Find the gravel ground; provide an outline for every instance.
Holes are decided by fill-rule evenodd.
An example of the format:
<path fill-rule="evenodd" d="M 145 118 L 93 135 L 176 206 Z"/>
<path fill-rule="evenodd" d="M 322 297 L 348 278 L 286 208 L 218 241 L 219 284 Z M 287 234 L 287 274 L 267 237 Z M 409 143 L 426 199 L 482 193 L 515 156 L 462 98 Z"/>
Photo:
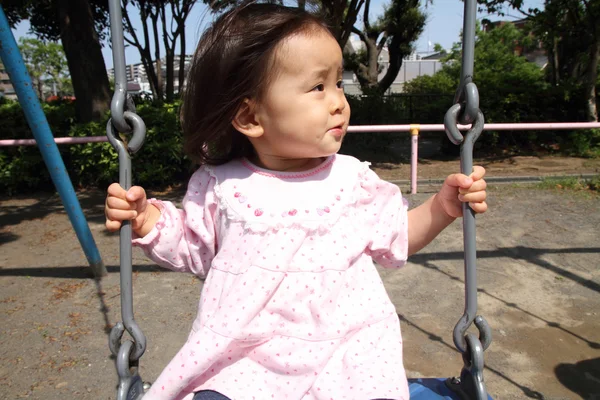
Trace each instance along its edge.
<path fill-rule="evenodd" d="M 479 310 L 492 326 L 494 341 L 485 353 L 486 368 L 484 375 L 489 392 L 497 399 L 600 399 L 600 248 L 598 241 L 600 230 L 600 201 L 598 196 L 502 185 L 490 187 L 489 212 L 477 219 Z M 85 191 L 77 193 L 109 274 L 99 282 L 90 278 L 90 269 L 57 195 L 44 194 L 0 200 L 0 399 L 115 399 L 116 373 L 107 343 L 107 331 L 120 317 L 118 258 L 118 236 L 105 232 L 103 224 L 103 191 Z M 452 330 L 463 310 L 462 232 L 460 222 L 455 222 L 424 250 L 411 258 L 409 264 L 400 271 L 380 270 L 387 288 L 400 316 L 405 342 L 405 364 L 410 377 L 451 376 L 459 374 L 463 361 L 452 345 Z M 153 381 L 185 340 L 194 317 L 202 282 L 192 276 L 164 271 L 152 265 L 137 248 L 134 252 L 134 277 L 135 317 L 148 338 L 147 350 L 141 361 L 141 374 L 145 381 Z M 433 194 L 433 188 L 421 186 L 419 194 L 406 196 L 414 207 Z M 182 192 L 174 191 L 167 196 L 179 200 Z"/>

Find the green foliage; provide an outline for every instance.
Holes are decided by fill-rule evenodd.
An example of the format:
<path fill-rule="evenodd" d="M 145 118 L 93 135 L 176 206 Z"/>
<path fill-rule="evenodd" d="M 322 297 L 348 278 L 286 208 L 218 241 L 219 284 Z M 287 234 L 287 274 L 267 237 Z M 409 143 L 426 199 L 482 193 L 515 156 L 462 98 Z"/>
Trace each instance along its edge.
<path fill-rule="evenodd" d="M 145 121 L 147 128 L 146 141 L 140 152 L 136 154 L 134 170 L 136 174 L 136 179 L 141 183 L 157 186 L 165 186 L 183 181 L 191 170 L 193 165 L 183 156 L 181 128 L 179 122 L 179 110 L 180 102 L 168 103 L 157 106 L 147 102 L 138 108 L 138 113 Z"/>
<path fill-rule="evenodd" d="M 597 120 L 597 92 L 598 66 L 600 55 L 600 43 L 598 34 L 600 27 L 600 2 L 584 0 L 544 0 L 542 9 L 534 8 L 525 9 L 525 2 L 521 0 L 478 0 L 478 3 L 485 7 L 488 12 L 503 15 L 508 6 L 528 16 L 530 30 L 541 43 L 548 57 L 547 74 L 547 79 L 555 85 L 574 85 L 581 86 L 583 91 L 581 95 L 585 98 L 587 107 L 584 109 L 587 120 Z"/>
<path fill-rule="evenodd" d="M 354 96 L 346 96 L 352 110 L 350 124 L 355 125 L 408 124 L 417 123 L 442 123 L 445 111 L 452 105 L 453 95 L 449 94 L 396 94 L 387 96 L 370 95 Z M 375 133 L 350 133 L 346 137 L 341 150 L 342 153 L 377 162 L 395 162 L 402 161 L 409 157 L 411 153 L 397 148 L 398 143 L 407 142 L 409 139 L 407 133 L 373 132 Z M 443 133 L 435 133 L 439 135 Z"/>
<path fill-rule="evenodd" d="M 350 124 L 355 125 L 392 124 L 400 111 L 398 102 L 391 101 L 392 97 L 375 96 L 347 96 L 348 101 L 352 112 Z M 397 134 L 387 133 L 349 133 L 344 140 L 341 150 L 342 153 L 352 155 L 364 159 L 381 162 L 390 161 L 394 155 L 390 151 L 391 144 L 396 140 Z"/>
<path fill-rule="evenodd" d="M 587 129 L 583 130 L 578 130 L 572 133 L 571 134 L 565 147 L 568 153 L 571 155 L 589 157 L 600 157 L 600 129 Z"/>
<path fill-rule="evenodd" d="M 42 40 L 59 41 L 61 31 L 59 19 L 59 0 L 3 0 L 2 5 L 11 26 L 14 27 L 21 21 L 26 20 L 30 23 L 30 31 Z M 101 41 L 105 40 L 107 36 L 107 28 L 109 24 L 108 1 L 104 0 L 87 0 L 90 5 L 90 12 L 92 13 L 95 27 Z"/>
<path fill-rule="evenodd" d="M 30 76 L 38 93 L 38 97 L 43 100 L 45 95 L 44 90 L 44 85 L 48 87 L 54 86 L 57 94 L 73 93 L 68 75 L 68 67 L 65 54 L 61 45 L 54 42 L 44 42 L 38 39 L 21 37 L 19 40 L 19 48 Z"/>
<path fill-rule="evenodd" d="M 137 106 L 137 112 L 144 120 L 148 128 L 145 143 L 141 150 L 132 157 L 134 184 L 156 187 L 165 187 L 171 184 L 184 181 L 191 170 L 191 164 L 183 155 L 181 144 L 181 132 L 178 120 L 178 103 L 159 105 L 145 103 Z M 109 184 L 118 180 L 118 161 L 117 154 L 108 142 L 73 145 L 58 145 L 67 171 L 75 187 L 96 187 L 105 188 Z M 49 174 L 37 146 L 14 146 L 5 148 L 0 151 L 0 191 L 9 194 L 20 193 L 35 190 L 53 190 Z M 106 122 L 81 124 L 76 124 L 74 105 L 70 103 L 55 103 L 42 105 L 54 137 L 85 137 L 106 135 Z M 9 101 L 0 105 L 0 117 L 4 122 L 2 139 L 22 139 L 33 138 L 18 102 Z"/>
<path fill-rule="evenodd" d="M 44 164 L 37 146 L 13 146 L 0 149 L 0 192 L 14 193 L 20 191 L 41 188 L 45 189 L 51 187 L 50 176 Z M 29 139 L 33 138 L 24 114 L 18 102 L 6 100 L 0 105 L 0 118 L 3 122 L 2 139 Z M 45 115 L 50 125 L 55 132 L 65 132 L 69 130 L 74 121 L 74 107 L 70 104 L 42 104 Z"/>
<path fill-rule="evenodd" d="M 511 24 L 505 24 L 486 32 L 478 31 L 475 45 L 474 80 L 478 87 L 480 98 L 480 107 L 484 114 L 486 123 L 581 121 L 585 120 L 585 97 L 578 86 L 571 85 L 553 86 L 547 82 L 542 69 L 518 55 L 519 47 L 528 45 L 528 38 Z M 527 132 L 519 131 L 502 133 L 486 131 L 477 142 L 480 151 L 493 153 L 499 150 L 532 151 L 558 143 L 561 150 L 570 154 L 581 155 L 593 152 L 596 145 L 591 135 L 580 132 L 571 133 L 563 131 L 555 132 Z M 460 80 L 460 68 L 461 48 L 458 42 L 448 56 L 442 69 L 433 76 L 421 76 L 405 84 L 405 92 L 412 94 L 437 93 L 449 95 L 454 93 Z M 440 114 L 443 115 L 448 107 L 438 103 L 424 109 L 422 123 L 431 123 L 430 117 Z M 450 145 L 448 141 L 444 147 L 449 152 L 456 151 L 456 146 Z"/>

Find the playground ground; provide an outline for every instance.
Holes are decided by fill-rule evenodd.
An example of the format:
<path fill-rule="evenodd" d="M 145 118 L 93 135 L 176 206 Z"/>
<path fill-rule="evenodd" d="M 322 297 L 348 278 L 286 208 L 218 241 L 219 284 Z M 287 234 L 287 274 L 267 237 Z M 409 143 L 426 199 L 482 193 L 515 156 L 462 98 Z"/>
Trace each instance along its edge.
<path fill-rule="evenodd" d="M 493 342 L 485 354 L 485 382 L 494 399 L 600 399 L 600 196 L 578 192 L 492 184 L 489 190 L 489 212 L 477 218 L 479 309 L 493 328 Z M 104 231 L 103 192 L 90 190 L 77 193 L 109 274 L 99 282 L 91 279 L 85 258 L 57 195 L 45 194 L 0 199 L 0 399 L 115 399 L 116 373 L 107 343 L 107 330 L 120 319 L 118 259 L 118 236 Z M 455 222 L 427 248 L 411 258 L 402 270 L 381 270 L 384 282 L 401 318 L 405 347 L 405 363 L 409 377 L 457 376 L 463 363 L 452 342 L 452 330 L 463 310 L 462 232 L 460 222 Z M 140 361 L 143 380 L 152 381 L 184 342 L 195 314 L 202 282 L 192 276 L 164 271 L 151 264 L 136 248 L 133 274 L 135 317 L 148 339 L 147 351 Z M 533 159 L 479 161 L 488 166 L 489 176 L 599 173 L 597 160 Z M 424 162 L 419 168 L 421 178 L 440 178 L 456 170 L 457 163 Z M 385 179 L 408 179 L 408 166 L 376 165 Z M 420 186 L 418 195 L 409 195 L 407 184 L 400 185 L 413 207 L 433 194 L 435 187 Z M 179 201 L 182 190 L 174 190 L 163 196 Z"/>

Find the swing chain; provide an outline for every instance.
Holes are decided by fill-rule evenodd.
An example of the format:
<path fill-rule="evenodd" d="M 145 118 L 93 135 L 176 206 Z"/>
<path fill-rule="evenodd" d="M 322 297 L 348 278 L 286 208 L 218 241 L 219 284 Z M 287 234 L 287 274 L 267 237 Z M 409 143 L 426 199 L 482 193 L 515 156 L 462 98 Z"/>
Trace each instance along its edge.
<path fill-rule="evenodd" d="M 460 394 L 463 399 L 473 399 L 482 400 L 488 398 L 483 379 L 483 371 L 484 367 L 483 354 L 490 344 L 492 339 L 491 330 L 486 320 L 477 314 L 477 286 L 475 213 L 467 203 L 463 203 L 464 270 L 465 274 L 465 311 L 454 328 L 453 337 L 456 348 L 462 353 L 464 365 L 459 379 L 447 380 L 448 386 Z M 465 0 L 464 5 L 463 36 L 461 79 L 454 100 L 454 105 L 449 108 L 444 117 L 444 123 L 447 136 L 452 143 L 460 146 L 460 167 L 463 174 L 470 175 L 473 169 L 473 147 L 484 128 L 484 116 L 479 107 L 479 95 L 477 87 L 473 80 L 475 31 L 475 24 L 477 5 L 476 0 Z M 467 331 L 474 322 L 479 332 L 479 337 Z M 458 124 L 466 125 L 471 124 L 464 136 L 459 130 Z"/>
<path fill-rule="evenodd" d="M 461 399 L 466 400 L 476 399 L 481 400 L 489 398 L 485 387 L 483 376 L 484 362 L 483 354 L 484 350 L 478 338 L 472 333 L 466 334 L 467 351 L 462 356 L 464 365 L 461 371 L 460 378 L 452 378 L 446 381 L 447 386 L 460 396 Z"/>
<path fill-rule="evenodd" d="M 477 4 L 476 0 L 465 0 L 464 5 L 463 34 L 462 59 L 461 68 L 461 79 L 454 98 L 454 105 L 445 113 L 444 122 L 446 132 L 451 142 L 458 145 L 462 143 L 463 137 L 458 128 L 457 124 L 476 124 L 478 120 L 483 117 L 479 109 L 479 95 L 477 87 L 473 81 L 474 61 L 475 23 Z M 478 137 L 481 131 L 475 132 L 476 136 L 474 140 Z M 479 123 L 483 129 L 483 120 Z"/>
<path fill-rule="evenodd" d="M 141 398 L 144 392 L 144 385 L 138 373 L 138 363 L 146 348 L 146 338 L 134 319 L 133 311 L 132 264 L 132 227 L 130 221 L 122 221 L 120 232 L 120 267 L 121 313 L 123 322 L 117 322 L 109 334 L 109 347 L 116 360 L 116 365 L 119 382 L 117 392 L 117 400 L 136 400 Z M 127 86 L 121 4 L 119 0 L 110 0 L 109 5 L 111 36 L 115 76 L 115 90 L 111 103 L 111 115 L 106 128 L 108 141 L 118 153 L 119 167 L 119 185 L 127 191 L 131 187 L 131 155 L 138 151 L 142 147 L 146 133 L 146 127 L 144 121 L 135 112 L 135 105 L 132 98 L 127 93 Z M 132 339 L 120 342 L 126 329 Z M 121 134 L 131 134 L 126 142 Z"/>
<path fill-rule="evenodd" d="M 118 352 L 116 361 L 117 373 L 119 377 L 119 383 L 117 389 L 117 399 L 122 400 L 138 400 L 144 393 L 144 384 L 138 373 L 138 360 L 130 362 L 131 353 L 133 349 L 134 344 L 131 340 L 127 340 L 120 347 Z"/>

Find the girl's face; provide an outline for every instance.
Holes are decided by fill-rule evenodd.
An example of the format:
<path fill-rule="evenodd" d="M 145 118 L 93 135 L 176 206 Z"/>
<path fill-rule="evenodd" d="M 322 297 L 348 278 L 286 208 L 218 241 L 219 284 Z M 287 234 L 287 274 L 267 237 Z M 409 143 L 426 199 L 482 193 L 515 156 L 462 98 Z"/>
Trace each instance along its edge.
<path fill-rule="evenodd" d="M 260 163 L 264 166 L 282 170 L 304 165 L 311 168 L 310 163 L 316 159 L 334 154 L 338 152 L 348 127 L 350 115 L 350 109 L 342 87 L 342 52 L 336 40 L 325 30 L 293 35 L 282 42 L 275 53 L 270 83 L 255 110 L 255 120 L 262 130 L 260 136 L 250 139 L 254 146 Z"/>

